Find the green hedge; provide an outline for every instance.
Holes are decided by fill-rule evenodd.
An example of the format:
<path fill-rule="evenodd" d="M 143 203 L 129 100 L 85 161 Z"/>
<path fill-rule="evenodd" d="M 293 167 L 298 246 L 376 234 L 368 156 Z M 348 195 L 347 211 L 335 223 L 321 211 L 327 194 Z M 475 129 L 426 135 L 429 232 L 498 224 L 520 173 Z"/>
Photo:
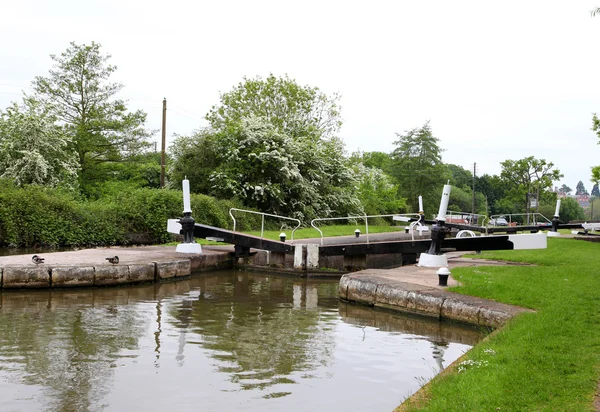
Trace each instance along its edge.
<path fill-rule="evenodd" d="M 171 235 L 166 232 L 166 219 L 181 217 L 183 208 L 182 192 L 173 190 L 145 189 L 126 190 L 114 195 L 94 201 L 81 200 L 71 193 L 36 186 L 16 187 L 11 182 L 0 180 L 0 246 L 25 247 L 36 247 L 122 245 L 136 243 L 141 239 L 146 243 L 163 243 L 171 240 Z M 227 200 L 219 200 L 203 195 L 191 195 L 191 205 L 196 222 L 224 228 L 232 228 L 232 221 L 228 213 L 230 207 L 241 207 L 238 202 Z M 260 226 L 260 217 L 250 215 L 238 224 L 238 230 L 253 229 Z"/>

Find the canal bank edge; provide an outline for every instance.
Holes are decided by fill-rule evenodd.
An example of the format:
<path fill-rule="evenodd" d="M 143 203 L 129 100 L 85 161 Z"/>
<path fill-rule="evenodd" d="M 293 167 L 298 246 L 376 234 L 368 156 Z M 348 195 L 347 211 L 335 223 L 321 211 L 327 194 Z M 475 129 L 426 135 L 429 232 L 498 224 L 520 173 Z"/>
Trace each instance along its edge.
<path fill-rule="evenodd" d="M 39 264 L 25 263 L 31 256 L 7 256 L 0 258 L 0 286 L 1 290 L 106 286 L 161 282 L 189 277 L 194 272 L 230 268 L 233 262 L 227 250 L 219 250 L 201 254 L 182 254 L 171 251 L 169 247 L 140 247 L 138 248 L 104 248 L 43 254 L 47 263 Z M 105 261 L 105 257 L 111 253 L 120 255 L 120 264 L 111 264 Z"/>
<path fill-rule="evenodd" d="M 534 311 L 528 309 L 471 296 L 451 292 L 439 287 L 407 282 L 382 275 L 383 271 L 375 270 L 366 270 L 342 276 L 339 283 L 339 297 L 345 301 L 421 315 L 442 319 L 462 322 L 485 327 L 497 328 L 502 326 L 511 318 L 521 313 Z M 432 275 L 436 277 L 434 271 Z"/>

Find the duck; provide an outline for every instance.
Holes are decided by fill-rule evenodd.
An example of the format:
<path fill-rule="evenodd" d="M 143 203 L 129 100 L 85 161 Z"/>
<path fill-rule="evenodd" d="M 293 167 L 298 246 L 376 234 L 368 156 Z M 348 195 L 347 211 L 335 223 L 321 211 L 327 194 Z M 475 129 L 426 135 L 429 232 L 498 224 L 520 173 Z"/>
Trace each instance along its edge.
<path fill-rule="evenodd" d="M 37 255 L 33 255 L 32 258 L 32 262 L 36 264 L 36 265 L 39 264 L 44 263 L 44 258 L 41 257 Z"/>
<path fill-rule="evenodd" d="M 114 257 L 110 257 L 106 258 L 110 263 L 114 265 L 119 263 L 119 257 L 117 256 L 112 256 Z"/>

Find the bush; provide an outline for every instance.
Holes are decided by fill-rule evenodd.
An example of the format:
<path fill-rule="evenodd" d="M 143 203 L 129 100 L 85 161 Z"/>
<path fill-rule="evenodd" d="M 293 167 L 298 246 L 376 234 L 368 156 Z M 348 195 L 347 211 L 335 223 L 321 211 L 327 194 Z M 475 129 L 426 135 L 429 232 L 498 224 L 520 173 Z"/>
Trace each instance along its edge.
<path fill-rule="evenodd" d="M 16 187 L 11 181 L 0 180 L 0 245 L 16 247 L 46 247 L 120 245 L 135 243 L 163 243 L 171 240 L 171 236 L 166 230 L 166 219 L 182 217 L 183 205 L 182 192 L 173 190 L 149 189 L 126 189 L 94 201 L 79 199 L 72 193 L 35 186 Z M 231 207 L 241 207 L 236 201 L 222 201 L 203 195 L 191 195 L 191 205 L 195 222 L 228 229 L 233 225 L 228 212 Z M 260 227 L 260 216 L 248 215 L 238 222 L 238 230 Z"/>

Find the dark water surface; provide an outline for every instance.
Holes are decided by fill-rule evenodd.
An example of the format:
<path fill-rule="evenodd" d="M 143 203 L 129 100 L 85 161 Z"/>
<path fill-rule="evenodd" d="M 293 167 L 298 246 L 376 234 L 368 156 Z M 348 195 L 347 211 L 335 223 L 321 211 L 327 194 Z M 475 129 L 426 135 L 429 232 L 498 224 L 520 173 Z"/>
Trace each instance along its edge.
<path fill-rule="evenodd" d="M 0 411 L 116 411 L 135 410 L 158 411 L 353 411 L 358 410 L 389 411 L 483 337 L 476 329 L 345 304 L 338 301 L 338 280 L 316 281 L 243 272 L 227 271 L 193 276 L 190 280 L 173 283 L 121 288 L 1 292 L 0 317 Z"/>

